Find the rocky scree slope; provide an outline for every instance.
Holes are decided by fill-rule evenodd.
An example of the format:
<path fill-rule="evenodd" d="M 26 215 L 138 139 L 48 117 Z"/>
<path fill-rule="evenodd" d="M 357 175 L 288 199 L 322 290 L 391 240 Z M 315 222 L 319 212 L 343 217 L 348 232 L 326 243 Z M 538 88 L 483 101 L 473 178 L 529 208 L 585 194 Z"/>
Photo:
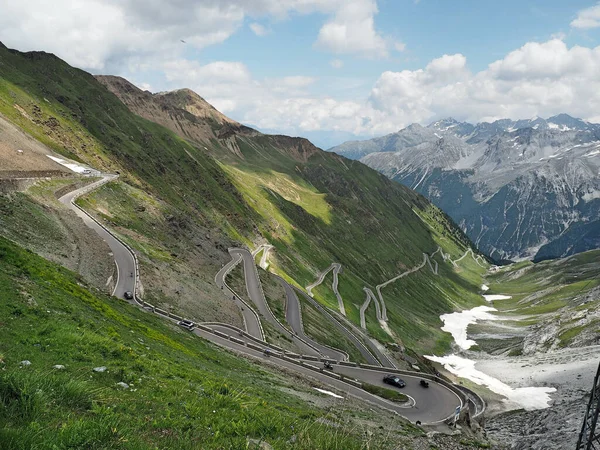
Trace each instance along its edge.
<path fill-rule="evenodd" d="M 226 248 L 267 241 L 275 246 L 271 268 L 301 288 L 313 281 L 316 273 L 336 261 L 345 266 L 340 288 L 350 320 L 359 323 L 358 306 L 363 302 L 363 287 L 376 285 L 421 262 L 423 252 L 434 253 L 440 244 L 456 258 L 465 252 L 470 243 L 451 221 L 421 196 L 389 180 L 360 163 L 318 149 L 305 139 L 264 135 L 227 120 L 188 91 L 157 95 L 145 93 L 121 80 L 112 80 L 112 93 L 94 77 L 65 63 L 55 56 L 41 52 L 21 53 L 0 47 L 0 112 L 22 129 L 63 154 L 104 170 L 121 172 L 120 179 L 81 199 L 80 203 L 117 232 L 138 252 L 146 299 L 199 320 L 237 320 L 234 306 L 226 303 L 211 279 L 229 258 Z M 474 291 L 478 281 L 464 277 L 447 267 L 442 277 L 423 273 L 412 281 L 389 288 L 390 328 L 398 330 L 399 340 L 431 349 L 448 338 L 439 330 L 438 315 L 460 305 L 478 301 Z M 373 313 L 368 319 L 370 333 L 389 339 L 381 330 Z M 140 116 L 145 114 L 178 130 L 178 134 Z M 326 293 L 318 298 L 323 304 L 330 304 Z"/>
<path fill-rule="evenodd" d="M 512 120 L 506 119 L 474 125 L 450 119 L 441 120 L 426 127 L 414 124 L 396 133 L 363 142 L 348 142 L 329 150 L 356 159 L 423 194 L 452 217 L 481 250 L 498 260 L 527 258 L 544 259 L 566 256 L 600 246 L 600 159 L 600 126 L 561 114 L 548 119 Z"/>

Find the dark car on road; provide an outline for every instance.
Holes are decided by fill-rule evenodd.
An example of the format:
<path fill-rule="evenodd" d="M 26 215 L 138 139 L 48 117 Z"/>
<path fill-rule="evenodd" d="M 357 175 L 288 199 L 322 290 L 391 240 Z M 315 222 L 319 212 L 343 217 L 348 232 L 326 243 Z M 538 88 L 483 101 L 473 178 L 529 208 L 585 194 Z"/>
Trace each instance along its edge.
<path fill-rule="evenodd" d="M 397 376 L 393 375 L 387 375 L 383 378 L 383 382 L 397 387 L 402 388 L 406 386 L 406 383 L 402 379 Z"/>
<path fill-rule="evenodd" d="M 134 299 L 133 298 L 133 293 L 130 291 L 126 291 L 124 294 L 124 298 L 128 300 Z"/>
<path fill-rule="evenodd" d="M 184 319 L 180 321 L 179 320 L 178 325 L 190 331 L 191 331 L 195 328 L 195 324 L 194 322 L 187 319 Z"/>

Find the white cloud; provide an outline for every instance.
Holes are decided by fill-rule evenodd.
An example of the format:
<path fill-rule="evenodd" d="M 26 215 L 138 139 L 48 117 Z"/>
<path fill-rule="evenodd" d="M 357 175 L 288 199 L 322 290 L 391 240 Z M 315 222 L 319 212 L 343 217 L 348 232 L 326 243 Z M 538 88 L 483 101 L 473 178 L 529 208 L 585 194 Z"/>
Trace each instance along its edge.
<path fill-rule="evenodd" d="M 375 30 L 374 21 L 374 16 L 377 12 L 377 6 L 374 0 L 353 0 L 347 2 L 344 6 L 336 11 L 335 16 L 320 29 L 316 45 L 318 47 L 339 54 L 350 54 L 354 53 L 369 57 L 384 57 L 388 55 L 388 45 L 385 39 Z"/>
<path fill-rule="evenodd" d="M 173 83 L 173 87 L 187 86 L 196 91 L 219 110 L 231 115 L 234 119 L 266 129 L 275 129 L 291 134 L 299 134 L 303 131 L 323 130 L 342 130 L 356 128 L 362 119 L 361 110 L 365 106 L 358 102 L 340 101 L 327 97 L 323 98 L 312 95 L 308 90 L 317 79 L 305 76 L 292 76 L 259 80 L 252 78 L 246 66 L 238 62 L 218 62 L 202 65 L 194 61 L 176 60 L 165 64 L 164 68 L 167 78 Z"/>
<path fill-rule="evenodd" d="M 55 53 L 73 65 L 95 71 L 124 72 L 123 67 L 138 70 L 164 60 L 182 55 L 189 46 L 199 49 L 225 41 L 241 27 L 247 17 L 256 18 L 262 17 L 284 20 L 292 13 L 326 15 L 325 22 L 316 38 L 318 47 L 337 53 L 350 53 L 368 56 L 381 56 L 387 53 L 386 42 L 375 29 L 373 18 L 377 11 L 375 0 L 116 0 L 88 0 L 84 1 L 62 0 L 30 0 L 26 1 L 0 0 L 0 27 L 5 45 L 23 50 L 44 50 Z M 250 27 L 260 37 L 270 30 L 257 22 L 251 22 Z"/>
<path fill-rule="evenodd" d="M 152 87 L 149 83 L 143 82 L 139 83 L 136 83 L 137 87 L 138 87 L 143 90 L 152 92 Z"/>
<path fill-rule="evenodd" d="M 249 25 L 250 29 L 254 32 L 254 34 L 260 37 L 267 35 L 269 32 L 269 30 L 261 24 L 254 22 Z"/>
<path fill-rule="evenodd" d="M 344 66 L 344 62 L 342 60 L 338 59 L 333 59 L 335 60 L 331 60 L 330 63 L 331 67 L 332 67 L 336 69 L 340 69 Z"/>
<path fill-rule="evenodd" d="M 406 49 L 406 44 L 402 42 L 398 42 L 394 43 L 394 49 L 398 52 L 404 52 Z"/>
<path fill-rule="evenodd" d="M 426 123 L 441 117 L 450 116 L 472 121 L 506 117 L 517 118 L 552 115 L 563 112 L 586 118 L 595 117 L 600 106 L 600 48 L 569 47 L 560 39 L 553 39 L 543 43 L 528 43 L 489 65 L 487 69 L 477 73 L 469 72 L 464 55 L 445 55 L 429 63 L 425 69 L 397 72 L 384 72 L 372 88 L 369 104 L 373 109 L 383 114 L 384 120 L 378 127 L 391 131 L 411 122 Z"/>
<path fill-rule="evenodd" d="M 304 131 L 328 130 L 349 132 L 361 135 L 379 135 L 397 130 L 413 122 L 428 123 L 439 118 L 450 116 L 475 122 L 500 118 L 520 118 L 538 115 L 545 117 L 564 112 L 587 119 L 597 118 L 600 107 L 600 48 L 569 47 L 562 41 L 555 39 L 542 43 L 528 43 L 491 64 L 484 70 L 474 73 L 469 70 L 466 57 L 460 54 L 442 56 L 433 60 L 422 69 L 384 72 L 374 84 L 367 99 L 347 101 L 315 95 L 310 91 L 317 80 L 310 77 L 298 76 L 260 80 L 254 79 L 245 65 L 240 63 L 220 62 L 202 66 L 195 62 L 177 61 L 165 65 L 169 79 L 179 86 L 188 86 L 237 120 L 268 129 L 276 129 L 287 134 L 300 134 Z"/>
<path fill-rule="evenodd" d="M 287 87 L 299 88 L 308 86 L 316 81 L 314 77 L 302 76 L 288 76 L 281 79 L 282 84 Z"/>
<path fill-rule="evenodd" d="M 597 5 L 584 9 L 578 12 L 577 18 L 573 20 L 570 24 L 572 28 L 587 29 L 600 27 L 600 2 Z"/>
<path fill-rule="evenodd" d="M 385 37 L 376 29 L 374 19 L 378 11 L 375 0 L 90 0 L 84 3 L 71 0 L 29 0 L 25 2 L 0 0 L 0 27 L 4 44 L 24 50 L 42 49 L 56 53 L 72 64 L 97 71 L 122 73 L 128 70 L 138 79 L 151 79 L 154 86 L 161 89 L 160 80 L 143 76 L 146 70 L 162 70 L 171 87 L 190 87 L 236 119 L 266 128 L 274 128 L 294 134 L 314 130 L 334 130 L 365 134 L 380 134 L 396 130 L 412 122 L 424 123 L 445 116 L 474 121 L 504 117 L 514 118 L 549 115 L 565 112 L 587 119 L 599 117 L 600 107 L 600 48 L 567 47 L 561 35 L 542 43 L 527 43 L 479 72 L 471 72 L 463 54 L 443 55 L 420 69 L 382 73 L 366 97 L 347 101 L 312 93 L 317 80 L 311 77 L 295 76 L 272 79 L 255 79 L 243 63 L 218 61 L 207 64 L 181 59 L 188 48 L 200 49 L 226 40 L 250 18 L 256 26 L 261 19 L 286 20 L 298 14 L 320 14 L 325 16 L 314 45 L 337 54 L 354 54 L 369 57 L 385 57 L 391 50 L 402 51 L 403 45 Z M 580 28 L 600 27 L 600 9 L 599 5 L 581 11 L 571 25 Z M 335 69 L 344 66 L 340 58 L 329 62 Z M 336 96 L 346 91 L 331 87 Z"/>
<path fill-rule="evenodd" d="M 198 49 L 224 41 L 241 25 L 245 12 L 234 5 L 223 5 L 215 0 L 200 2 L 185 0 L 177 2 L 161 2 L 157 0 L 122 0 L 74 2 L 70 0 L 58 0 L 51 2 L 44 0 L 30 0 L 26 2 L 17 2 L 10 0 L 0 0 L 0 26 L 5 44 L 24 50 L 44 50 L 52 52 L 65 59 L 71 64 L 98 72 L 107 68 L 122 68 L 124 64 L 143 64 L 163 55 L 181 52 L 184 46 L 181 39 Z"/>

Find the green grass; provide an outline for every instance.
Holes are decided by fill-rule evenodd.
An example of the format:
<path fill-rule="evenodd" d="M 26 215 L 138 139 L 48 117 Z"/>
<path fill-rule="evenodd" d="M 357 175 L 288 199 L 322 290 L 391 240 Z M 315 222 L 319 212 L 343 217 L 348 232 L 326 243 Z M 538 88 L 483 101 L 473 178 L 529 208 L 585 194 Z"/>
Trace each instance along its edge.
<path fill-rule="evenodd" d="M 273 274 L 265 271 L 257 266 L 257 268 L 267 303 L 275 316 L 284 326 L 288 327 L 285 314 L 286 298 L 285 291 L 283 287 Z"/>
<path fill-rule="evenodd" d="M 343 351 L 349 354 L 350 360 L 358 362 L 367 362 L 352 342 L 343 334 L 321 313 L 302 296 L 298 296 L 301 305 L 304 330 L 306 334 L 318 342 Z"/>
<path fill-rule="evenodd" d="M 363 389 L 373 394 L 388 400 L 399 403 L 404 403 L 408 401 L 408 397 L 404 394 L 395 390 L 379 386 L 366 383 L 363 383 Z"/>
<path fill-rule="evenodd" d="M 598 301 L 591 301 L 588 294 L 600 285 L 600 251 L 594 250 L 558 260 L 544 261 L 536 263 L 524 262 L 510 265 L 501 269 L 495 273 L 488 275 L 487 280 L 491 293 L 510 295 L 514 298 L 494 302 L 494 306 L 500 311 L 503 318 L 510 325 L 522 327 L 553 324 L 559 329 L 557 342 L 560 347 L 568 347 L 575 338 L 584 333 L 589 336 L 593 336 L 597 329 L 597 323 L 592 320 L 583 325 L 578 324 L 578 320 L 569 320 L 570 314 L 578 311 L 593 314 L 597 309 Z M 513 315 L 519 316 L 526 315 L 530 318 L 511 321 Z M 510 351 L 519 352 L 519 347 Z"/>
<path fill-rule="evenodd" d="M 345 427 L 333 428 L 317 422 L 328 413 L 309 405 L 295 396 L 283 393 L 281 389 L 298 388 L 298 384 L 215 348 L 210 344 L 122 301 L 89 291 L 77 276 L 0 238 L 0 315 L 2 322 L 0 329 L 0 406 L 0 441 L 5 449 L 43 449 L 84 448 L 95 449 L 202 448 L 208 449 L 245 448 L 247 437 L 266 440 L 275 448 L 311 449 L 316 448 L 363 449 L 362 438 Z M 91 370 L 98 366 L 106 366 L 108 370 L 100 374 Z M 117 386 L 118 382 L 127 382 L 131 388 L 125 391 Z M 66 365 L 66 370 L 52 370 L 54 364 Z M 29 367 L 19 367 L 22 360 L 32 361 Z"/>
<path fill-rule="evenodd" d="M 282 333 L 272 324 L 261 315 L 257 310 L 253 302 L 248 295 L 245 282 L 243 265 L 239 264 L 229 272 L 226 278 L 226 282 L 238 297 L 242 298 L 247 304 L 252 306 L 259 315 L 265 336 L 266 341 L 279 346 L 289 351 L 297 353 L 301 353 L 299 349 L 288 335 Z M 270 282 L 269 284 L 269 278 L 261 277 L 261 282 L 267 281 L 269 287 L 265 292 L 265 297 L 269 291 L 269 297 L 267 297 L 268 304 L 270 297 L 273 303 L 275 293 L 275 286 Z M 283 316 L 284 320 L 279 322 L 289 331 L 292 330 L 287 324 Z M 281 314 L 282 310 L 278 307 L 277 312 Z M 275 317 L 279 316 L 274 312 Z"/>
<path fill-rule="evenodd" d="M 192 144 L 162 127 L 133 114 L 89 74 L 72 68 L 53 56 L 41 54 L 23 54 L 0 48 L 0 76 L 4 84 L 0 109 L 32 136 L 50 135 L 57 150 L 101 168 L 121 171 L 121 182 L 114 183 L 81 200 L 81 204 L 120 233 L 142 254 L 143 266 L 159 268 L 148 272 L 153 278 L 146 291 L 149 300 L 180 305 L 180 297 L 162 292 L 160 280 L 184 284 L 192 277 L 194 285 L 208 291 L 204 284 L 214 276 L 214 265 L 198 265 L 198 259 L 223 261 L 226 247 L 267 240 L 274 247 L 270 270 L 303 287 L 312 282 L 315 274 L 335 261 L 344 265 L 339 285 L 349 317 L 358 326 L 358 308 L 364 300 L 363 286 L 373 287 L 422 262 L 422 252 L 433 253 L 439 245 L 457 259 L 471 244 L 450 219 L 421 196 L 360 163 L 315 149 L 305 140 L 274 136 L 240 134 L 230 137 L 241 152 L 235 156 L 222 140 Z M 466 257 L 459 269 L 445 268 L 439 278 L 425 271 L 385 289 L 392 331 L 404 345 L 424 351 L 442 348 L 447 341 L 440 329 L 439 314 L 477 304 L 476 295 L 483 271 Z M 198 237 L 208 234 L 222 254 L 206 249 L 197 250 Z M 370 310 L 368 330 L 379 339 L 390 339 L 380 330 Z M 14 108 L 15 102 L 29 116 L 41 108 L 44 121 L 31 122 Z M 331 296 L 325 292 L 316 299 L 332 307 Z M 56 131 L 46 123 L 49 116 L 59 119 Z M 179 261 L 166 270 L 174 253 Z M 199 297 L 184 299 L 190 305 Z M 201 271 L 202 281 L 194 276 Z"/>

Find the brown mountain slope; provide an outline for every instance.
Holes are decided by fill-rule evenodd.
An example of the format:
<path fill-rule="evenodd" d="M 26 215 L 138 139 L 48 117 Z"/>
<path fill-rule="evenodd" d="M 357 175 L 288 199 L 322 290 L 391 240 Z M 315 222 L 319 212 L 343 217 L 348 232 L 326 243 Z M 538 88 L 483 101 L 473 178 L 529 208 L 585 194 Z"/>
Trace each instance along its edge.
<path fill-rule="evenodd" d="M 18 178 L 60 176 L 70 175 L 71 171 L 50 159 L 46 155 L 60 156 L 50 149 L 26 134 L 12 123 L 6 120 L 2 114 L 0 114 L 0 179 L 13 178 Z"/>
<path fill-rule="evenodd" d="M 250 138 L 247 143 L 257 149 L 265 145 L 299 162 L 305 162 L 319 150 L 308 139 L 278 135 L 266 135 L 241 124 L 221 113 L 195 92 L 189 89 L 182 89 L 154 94 L 140 89 L 122 77 L 102 75 L 95 78 L 120 99 L 133 113 L 166 127 L 183 138 L 192 142 L 209 151 L 213 151 L 215 141 L 222 147 L 229 149 L 238 158 L 245 159 L 237 138 Z M 228 156 L 217 151 L 219 159 Z M 266 159 L 271 159 L 271 155 L 265 155 Z"/>
<path fill-rule="evenodd" d="M 102 75 L 95 78 L 121 100 L 131 111 L 140 116 L 166 127 L 186 139 L 201 145 L 206 145 L 213 139 L 219 139 L 227 146 L 228 137 L 235 133 L 252 134 L 257 132 L 229 118 L 217 110 L 196 93 L 188 89 L 182 89 L 170 92 L 153 93 L 142 90 L 123 78 L 115 76 L 106 76 Z M 232 146 L 231 150 L 238 152 L 237 146 Z"/>

